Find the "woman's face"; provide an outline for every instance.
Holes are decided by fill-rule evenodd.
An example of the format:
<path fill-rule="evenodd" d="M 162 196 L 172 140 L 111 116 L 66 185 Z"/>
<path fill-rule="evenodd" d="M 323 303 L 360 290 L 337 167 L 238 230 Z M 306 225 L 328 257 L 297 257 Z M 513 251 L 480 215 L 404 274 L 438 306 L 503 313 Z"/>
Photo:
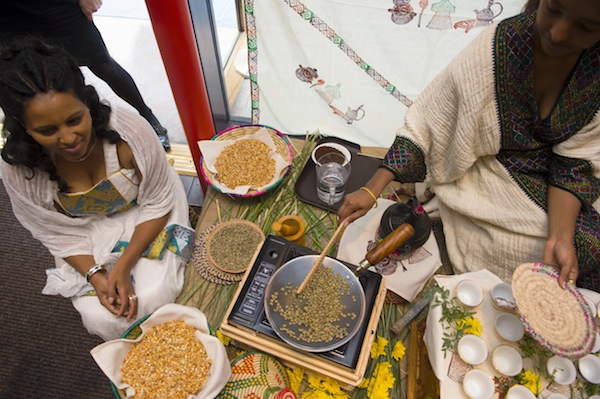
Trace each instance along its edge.
<path fill-rule="evenodd" d="M 579 54 L 582 51 L 591 47 L 600 41 L 600 0 L 541 0 L 538 9 L 536 21 L 536 27 L 543 51 L 548 55 L 554 57 L 561 57 Z"/>
<path fill-rule="evenodd" d="M 42 146 L 53 153 L 60 156 L 69 161 L 77 160 L 85 156 L 88 152 L 88 148 L 92 140 L 92 120 L 89 110 L 85 104 L 75 96 L 69 93 L 51 91 L 47 93 L 38 94 L 25 105 L 24 125 L 31 137 Z"/>

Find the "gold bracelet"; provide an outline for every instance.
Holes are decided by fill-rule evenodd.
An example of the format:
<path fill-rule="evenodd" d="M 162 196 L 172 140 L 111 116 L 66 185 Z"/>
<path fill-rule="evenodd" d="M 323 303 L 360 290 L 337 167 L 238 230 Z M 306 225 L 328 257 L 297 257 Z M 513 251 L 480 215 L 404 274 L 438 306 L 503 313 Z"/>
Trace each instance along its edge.
<path fill-rule="evenodd" d="M 372 191 L 368 188 L 364 186 L 359 189 L 362 190 L 366 192 L 373 198 L 374 202 L 373 208 L 377 208 L 378 204 L 377 202 L 377 198 Z"/>

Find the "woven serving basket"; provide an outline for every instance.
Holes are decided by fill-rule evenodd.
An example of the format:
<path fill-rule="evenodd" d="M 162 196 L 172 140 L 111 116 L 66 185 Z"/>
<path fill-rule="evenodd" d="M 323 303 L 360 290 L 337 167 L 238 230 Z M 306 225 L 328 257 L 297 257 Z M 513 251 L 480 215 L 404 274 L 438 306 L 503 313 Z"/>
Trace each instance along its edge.
<path fill-rule="evenodd" d="M 232 269 L 223 264 L 220 264 L 214 257 L 214 253 L 211 251 L 214 246 L 213 239 L 220 232 L 226 229 L 233 228 L 244 228 L 254 232 L 259 238 L 259 242 L 256 248 L 260 247 L 265 238 L 264 234 L 260 227 L 254 223 L 246 220 L 238 219 L 233 219 L 222 223 L 215 228 L 208 236 L 206 241 L 207 251 L 207 257 L 213 266 L 225 273 L 244 273 L 250 264 L 251 259 L 243 259 L 235 258 L 239 262 L 236 268 Z M 244 243 L 239 241 L 241 237 L 235 237 L 227 240 L 230 249 L 231 247 L 234 252 L 236 247 L 241 247 Z"/>
<path fill-rule="evenodd" d="M 282 182 L 289 173 L 291 168 L 293 157 L 292 147 L 289 140 L 286 135 L 271 127 L 263 125 L 244 125 L 230 128 L 220 132 L 210 140 L 222 141 L 229 140 L 240 140 L 258 132 L 261 128 L 265 128 L 271 136 L 277 152 L 282 158 L 288 162 L 288 166 L 283 169 L 278 179 L 270 185 L 262 190 L 257 190 L 251 189 L 246 193 L 242 195 L 223 191 L 214 184 L 215 178 L 215 174 L 208 169 L 204 161 L 204 157 L 201 158 L 201 172 L 206 182 L 212 186 L 217 191 L 236 197 L 252 197 L 261 195 L 274 189 Z"/>
<path fill-rule="evenodd" d="M 142 334 L 142 330 L 140 326 L 143 322 L 147 320 L 152 314 L 148 314 L 137 321 L 126 330 L 120 338 L 134 340 Z M 127 396 L 125 390 L 120 389 L 111 381 L 109 381 L 113 393 L 116 399 L 125 399 Z M 208 327 L 211 336 L 216 336 L 216 333 L 209 324 Z"/>
<path fill-rule="evenodd" d="M 565 289 L 561 288 L 558 283 L 559 271 L 555 268 L 539 263 L 527 263 L 519 266 L 513 274 L 512 287 L 517 307 L 526 330 L 538 343 L 558 356 L 574 359 L 581 358 L 590 352 L 595 342 L 596 334 L 595 323 L 589 307 L 580 292 L 572 283 L 568 283 Z"/>
<path fill-rule="evenodd" d="M 231 361 L 232 371 L 232 375 L 229 381 L 215 399 L 296 399 L 296 395 L 290 388 L 290 384 L 286 369 L 277 359 L 265 353 L 255 352 L 248 352 Z"/>

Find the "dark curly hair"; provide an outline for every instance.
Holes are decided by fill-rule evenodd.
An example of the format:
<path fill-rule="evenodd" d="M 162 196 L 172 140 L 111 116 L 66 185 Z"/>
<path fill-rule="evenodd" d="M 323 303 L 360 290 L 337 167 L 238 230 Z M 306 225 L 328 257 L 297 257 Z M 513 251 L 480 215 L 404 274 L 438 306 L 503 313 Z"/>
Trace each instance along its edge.
<path fill-rule="evenodd" d="M 15 41 L 0 49 L 0 105 L 5 115 L 4 124 L 2 133 L 6 140 L 1 153 L 2 159 L 12 165 L 25 165 L 30 171 L 29 179 L 33 178 L 37 170 L 48 173 L 50 180 L 57 182 L 61 191 L 67 188 L 66 182 L 56 173 L 56 169 L 48 151 L 35 141 L 26 131 L 22 123 L 28 102 L 37 95 L 50 92 L 70 93 L 88 106 L 90 110 L 93 128 L 98 138 L 105 138 L 114 144 L 120 140 L 118 133 L 109 128 L 111 109 L 109 105 L 100 101 L 97 91 L 91 86 L 86 86 L 82 72 L 68 53 L 60 47 L 46 43 L 36 38 L 28 38 Z"/>

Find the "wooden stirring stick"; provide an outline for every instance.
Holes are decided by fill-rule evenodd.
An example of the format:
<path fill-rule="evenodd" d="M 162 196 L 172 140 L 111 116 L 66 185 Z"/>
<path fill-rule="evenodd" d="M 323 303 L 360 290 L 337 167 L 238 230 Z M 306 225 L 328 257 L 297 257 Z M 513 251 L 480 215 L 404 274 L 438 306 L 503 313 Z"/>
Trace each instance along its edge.
<path fill-rule="evenodd" d="M 322 262 L 326 255 L 337 240 L 338 237 L 348 224 L 349 224 L 348 219 L 344 219 L 340 224 L 325 247 L 316 261 L 307 275 L 304 280 L 299 287 L 296 294 L 300 294 L 305 288 L 309 280 L 315 272 L 318 267 Z"/>

